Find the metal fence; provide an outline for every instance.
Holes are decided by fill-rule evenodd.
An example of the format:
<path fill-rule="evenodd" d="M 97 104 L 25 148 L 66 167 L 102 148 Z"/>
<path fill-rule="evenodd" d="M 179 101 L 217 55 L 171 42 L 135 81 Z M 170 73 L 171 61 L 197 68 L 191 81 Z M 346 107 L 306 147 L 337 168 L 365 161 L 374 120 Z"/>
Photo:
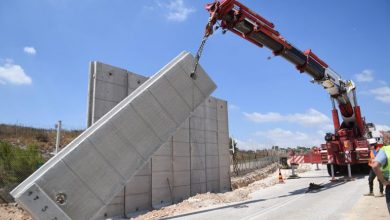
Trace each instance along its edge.
<path fill-rule="evenodd" d="M 252 171 L 263 168 L 269 165 L 274 163 L 279 162 L 281 157 L 287 157 L 287 152 L 281 151 L 270 150 L 266 150 L 261 152 L 259 157 L 259 152 L 238 152 L 231 156 L 231 162 L 230 171 L 232 176 L 236 176 L 245 174 Z"/>
<path fill-rule="evenodd" d="M 27 146 L 25 149 L 21 148 L 13 147 L 11 144 L 0 141 L 0 203 L 4 203 L 13 202 L 13 198 L 10 196 L 9 192 L 30 175 L 44 163 L 46 159 L 42 155 L 40 151 L 34 146 Z"/>

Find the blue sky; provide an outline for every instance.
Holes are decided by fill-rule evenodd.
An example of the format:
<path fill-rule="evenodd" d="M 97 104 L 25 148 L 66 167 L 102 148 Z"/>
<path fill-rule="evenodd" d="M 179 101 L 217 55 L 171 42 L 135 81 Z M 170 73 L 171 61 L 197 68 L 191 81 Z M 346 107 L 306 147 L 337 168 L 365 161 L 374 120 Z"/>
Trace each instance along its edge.
<path fill-rule="evenodd" d="M 195 53 L 200 42 L 208 15 L 203 6 L 210 1 L 180 0 L 142 0 L 137 1 L 47 0 L 36 1 L 4 0 L 0 2 L 0 123 L 24 124 L 39 127 L 52 127 L 59 118 L 67 129 L 86 128 L 86 114 L 88 61 L 97 60 L 141 74 L 150 76 L 183 50 Z M 224 35 L 217 31 L 207 43 L 201 63 L 219 87 L 212 95 L 229 101 L 229 126 L 231 136 L 237 139 L 241 148 L 262 148 L 274 145 L 285 146 L 311 146 L 323 142 L 324 132 L 331 130 L 331 104 L 327 93 L 319 86 L 311 83 L 308 75 L 297 72 L 292 64 L 280 57 L 266 58 L 271 55 L 271 50 L 259 48 L 229 32 Z M 345 79 L 353 79 L 357 86 L 358 101 L 367 120 L 375 123 L 382 129 L 390 130 L 390 2 L 385 0 L 367 1 L 350 1 L 272 0 L 253 1 L 241 0 L 244 4 L 275 24 L 277 30 L 289 41 L 302 50 L 310 48 Z"/>

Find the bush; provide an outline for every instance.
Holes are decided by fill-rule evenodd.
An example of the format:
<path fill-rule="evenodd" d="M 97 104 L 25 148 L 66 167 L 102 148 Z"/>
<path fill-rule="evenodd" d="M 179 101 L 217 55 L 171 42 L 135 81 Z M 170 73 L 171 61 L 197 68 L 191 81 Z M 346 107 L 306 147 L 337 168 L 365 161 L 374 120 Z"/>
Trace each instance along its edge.
<path fill-rule="evenodd" d="M 47 133 L 40 133 L 36 135 L 35 138 L 37 141 L 41 142 L 45 142 L 45 143 L 49 142 L 49 138 Z"/>
<path fill-rule="evenodd" d="M 7 142 L 0 141 L 0 188 L 6 187 L 13 186 L 21 182 L 34 172 L 38 167 L 44 163 L 44 160 L 36 145 L 28 145 L 26 149 L 22 149 L 18 147 L 13 146 Z"/>

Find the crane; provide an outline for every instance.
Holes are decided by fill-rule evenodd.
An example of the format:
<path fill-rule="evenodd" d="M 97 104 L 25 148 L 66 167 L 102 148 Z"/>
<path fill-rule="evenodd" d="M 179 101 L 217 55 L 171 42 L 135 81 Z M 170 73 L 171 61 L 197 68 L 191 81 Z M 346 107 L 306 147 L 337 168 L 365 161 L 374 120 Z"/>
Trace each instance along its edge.
<path fill-rule="evenodd" d="M 345 173 L 347 166 L 349 175 L 351 175 L 350 165 L 358 165 L 354 167 L 361 169 L 367 169 L 367 165 L 369 158 L 369 139 L 380 139 L 380 137 L 373 137 L 375 126 L 371 123 L 366 123 L 357 101 L 356 92 L 356 86 L 352 80 L 345 80 L 329 66 L 326 62 L 321 59 L 310 49 L 302 51 L 289 42 L 275 29 L 275 25 L 260 15 L 248 8 L 237 0 L 217 0 L 204 6 L 210 15 L 205 29 L 205 33 L 198 51 L 196 55 L 196 59 L 191 77 L 195 77 L 196 69 L 207 39 L 212 35 L 214 30 L 221 28 L 223 33 L 229 31 L 261 48 L 266 47 L 270 49 L 275 56 L 281 56 L 293 64 L 299 72 L 306 73 L 313 78 L 313 82 L 323 87 L 329 95 L 332 103 L 332 116 L 334 129 L 334 133 L 327 133 L 325 136 L 326 143 L 321 145 L 321 159 L 323 163 L 328 165 L 328 171 L 331 176 L 335 173 Z M 339 111 L 343 121 L 340 124 Z"/>

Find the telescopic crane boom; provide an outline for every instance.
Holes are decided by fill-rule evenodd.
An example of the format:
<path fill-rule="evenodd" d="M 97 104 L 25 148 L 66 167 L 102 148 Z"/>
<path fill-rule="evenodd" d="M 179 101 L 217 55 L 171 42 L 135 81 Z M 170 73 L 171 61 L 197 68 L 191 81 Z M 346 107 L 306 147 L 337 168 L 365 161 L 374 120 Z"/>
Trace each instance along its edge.
<path fill-rule="evenodd" d="M 260 47 L 266 47 L 272 50 L 273 54 L 284 58 L 293 64 L 301 73 L 305 72 L 312 77 L 314 82 L 320 85 L 329 93 L 332 103 L 332 115 L 334 127 L 334 134 L 328 133 L 325 137 L 326 143 L 321 146 L 321 155 L 323 163 L 332 164 L 336 165 L 340 167 L 347 164 L 358 164 L 362 165 L 367 164 L 369 151 L 368 143 L 367 139 L 372 138 L 372 128 L 375 126 L 371 123 L 367 124 L 361 114 L 360 108 L 357 102 L 355 84 L 350 80 L 344 80 L 342 77 L 329 67 L 329 65 L 310 50 L 301 51 L 283 37 L 279 32 L 275 30 L 275 25 L 258 14 L 254 12 L 236 0 L 217 0 L 214 2 L 206 5 L 206 10 L 210 12 L 210 16 L 205 30 L 205 34 L 197 54 L 193 75 L 195 75 L 196 68 L 205 43 L 208 37 L 213 33 L 214 29 L 221 28 L 223 33 L 228 30 L 248 41 Z M 342 123 L 340 124 L 338 111 L 336 107 L 336 102 L 342 118 Z"/>
<path fill-rule="evenodd" d="M 236 34 L 246 40 L 260 47 L 267 47 L 272 50 L 274 55 L 278 55 L 283 57 L 295 65 L 300 72 L 305 72 L 313 78 L 313 81 L 323 86 L 331 96 L 332 102 L 337 101 L 343 121 L 341 128 L 338 116 L 337 111 L 334 107 L 333 113 L 334 125 L 336 131 L 343 127 L 351 128 L 356 126 L 357 135 L 361 136 L 365 135 L 366 131 L 362 117 L 360 112 L 360 108 L 357 103 L 354 83 L 350 80 L 345 80 L 328 66 L 328 64 L 321 59 L 309 49 L 302 52 L 292 44 L 285 39 L 275 28 L 274 24 L 270 22 L 258 14 L 252 11 L 236 0 L 223 0 L 212 3 L 206 5 L 206 9 L 210 12 L 210 16 L 205 35 L 208 36 L 213 33 L 213 28 L 218 21 L 219 25 L 216 27 L 221 27 L 224 31 L 228 30 Z"/>

